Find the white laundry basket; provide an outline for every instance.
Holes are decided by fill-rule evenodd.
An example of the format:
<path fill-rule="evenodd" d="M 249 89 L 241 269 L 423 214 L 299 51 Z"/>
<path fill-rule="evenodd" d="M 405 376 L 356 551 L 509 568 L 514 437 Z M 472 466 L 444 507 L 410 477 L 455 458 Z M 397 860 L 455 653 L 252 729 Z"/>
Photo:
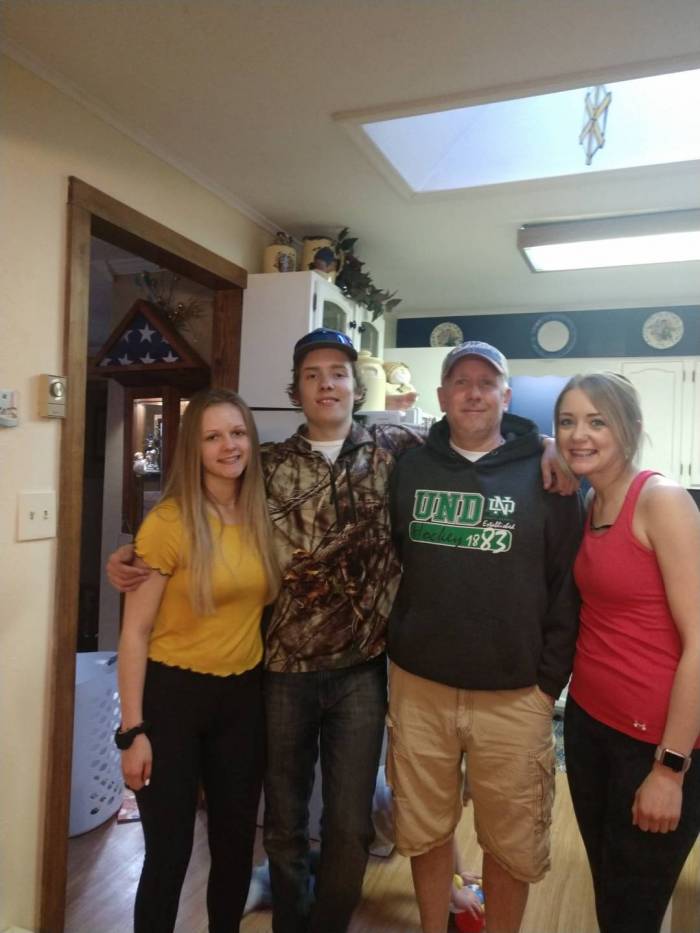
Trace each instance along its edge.
<path fill-rule="evenodd" d="M 124 791 L 120 763 L 120 754 L 114 743 L 114 733 L 120 722 L 120 709 L 117 688 L 115 652 L 87 652 L 76 655 L 76 679 L 69 835 L 74 836 L 87 832 L 109 819 L 120 807 Z"/>

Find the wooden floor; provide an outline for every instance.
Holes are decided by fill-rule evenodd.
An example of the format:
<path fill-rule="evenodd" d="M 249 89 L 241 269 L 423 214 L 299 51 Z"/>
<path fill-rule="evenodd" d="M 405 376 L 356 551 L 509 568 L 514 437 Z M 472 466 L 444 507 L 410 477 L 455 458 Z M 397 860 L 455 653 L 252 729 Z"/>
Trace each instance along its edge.
<path fill-rule="evenodd" d="M 69 843 L 69 876 L 66 933 L 127 933 L 131 928 L 131 909 L 142 860 L 142 837 L 140 823 L 120 824 L 111 822 Z M 565 775 L 558 773 L 552 844 L 552 870 L 542 882 L 532 888 L 521 933 L 594 933 L 597 929 L 594 916 L 591 885 L 584 852 L 574 819 Z M 365 878 L 363 900 L 352 921 L 349 933 L 421 933 L 408 860 L 396 854 L 386 859 L 372 857 Z M 208 861 L 203 812 L 198 818 L 195 846 L 181 901 L 176 933 L 207 933 L 204 898 Z M 670 933 L 698 933 L 700 929 L 700 846 L 696 845 L 687 863 L 674 896 Z M 474 837 L 471 810 L 467 808 L 458 833 L 469 864 L 479 869 L 481 854 Z M 247 915 L 241 926 L 242 933 L 268 933 L 272 929 L 269 910 Z M 256 861 L 264 858 L 258 839 Z"/>

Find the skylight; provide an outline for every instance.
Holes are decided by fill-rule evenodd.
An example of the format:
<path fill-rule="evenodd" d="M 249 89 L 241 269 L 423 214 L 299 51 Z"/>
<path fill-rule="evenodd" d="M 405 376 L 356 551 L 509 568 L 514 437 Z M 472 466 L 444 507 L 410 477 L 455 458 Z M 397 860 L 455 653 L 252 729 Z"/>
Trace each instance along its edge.
<path fill-rule="evenodd" d="M 588 166 L 579 137 L 585 122 L 585 88 L 362 124 L 364 132 L 415 193 L 439 191 L 700 159 L 700 69 L 607 84 L 605 89 L 613 95 L 608 112 L 605 143 Z"/>

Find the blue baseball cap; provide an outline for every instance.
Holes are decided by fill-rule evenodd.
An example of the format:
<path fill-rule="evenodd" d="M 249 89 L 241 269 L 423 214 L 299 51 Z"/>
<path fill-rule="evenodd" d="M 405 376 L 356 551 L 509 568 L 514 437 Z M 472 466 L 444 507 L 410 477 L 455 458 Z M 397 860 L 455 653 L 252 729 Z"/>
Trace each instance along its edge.
<path fill-rule="evenodd" d="M 349 336 L 341 332 L 326 328 L 317 328 L 299 339 L 294 346 L 293 357 L 293 362 L 296 367 L 308 353 L 314 350 L 328 348 L 340 350 L 346 354 L 350 360 L 354 362 L 358 359 L 358 354 Z"/>

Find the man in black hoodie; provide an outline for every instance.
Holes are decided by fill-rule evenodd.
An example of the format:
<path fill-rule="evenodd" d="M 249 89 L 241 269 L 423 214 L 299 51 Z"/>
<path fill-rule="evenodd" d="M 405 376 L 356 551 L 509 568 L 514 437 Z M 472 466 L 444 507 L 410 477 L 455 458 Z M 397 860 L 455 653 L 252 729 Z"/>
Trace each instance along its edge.
<path fill-rule="evenodd" d="M 465 758 L 478 838 L 484 851 L 483 876 L 490 933 L 518 933 L 531 882 L 539 880 L 549 868 L 549 828 L 554 789 L 554 759 L 551 724 L 553 704 L 569 677 L 577 630 L 578 600 L 570 572 L 582 528 L 579 497 L 552 496 L 543 491 L 539 473 L 540 442 L 535 423 L 506 413 L 510 397 L 507 362 L 495 346 L 471 340 L 452 350 L 443 362 L 439 400 L 446 417 L 432 427 L 426 446 L 406 453 L 395 468 L 391 485 L 392 526 L 403 565 L 403 576 L 389 622 L 390 689 L 388 778 L 394 792 L 397 848 L 410 858 L 424 933 L 445 933 L 452 868 L 452 838 L 461 813 L 461 764 Z"/>

